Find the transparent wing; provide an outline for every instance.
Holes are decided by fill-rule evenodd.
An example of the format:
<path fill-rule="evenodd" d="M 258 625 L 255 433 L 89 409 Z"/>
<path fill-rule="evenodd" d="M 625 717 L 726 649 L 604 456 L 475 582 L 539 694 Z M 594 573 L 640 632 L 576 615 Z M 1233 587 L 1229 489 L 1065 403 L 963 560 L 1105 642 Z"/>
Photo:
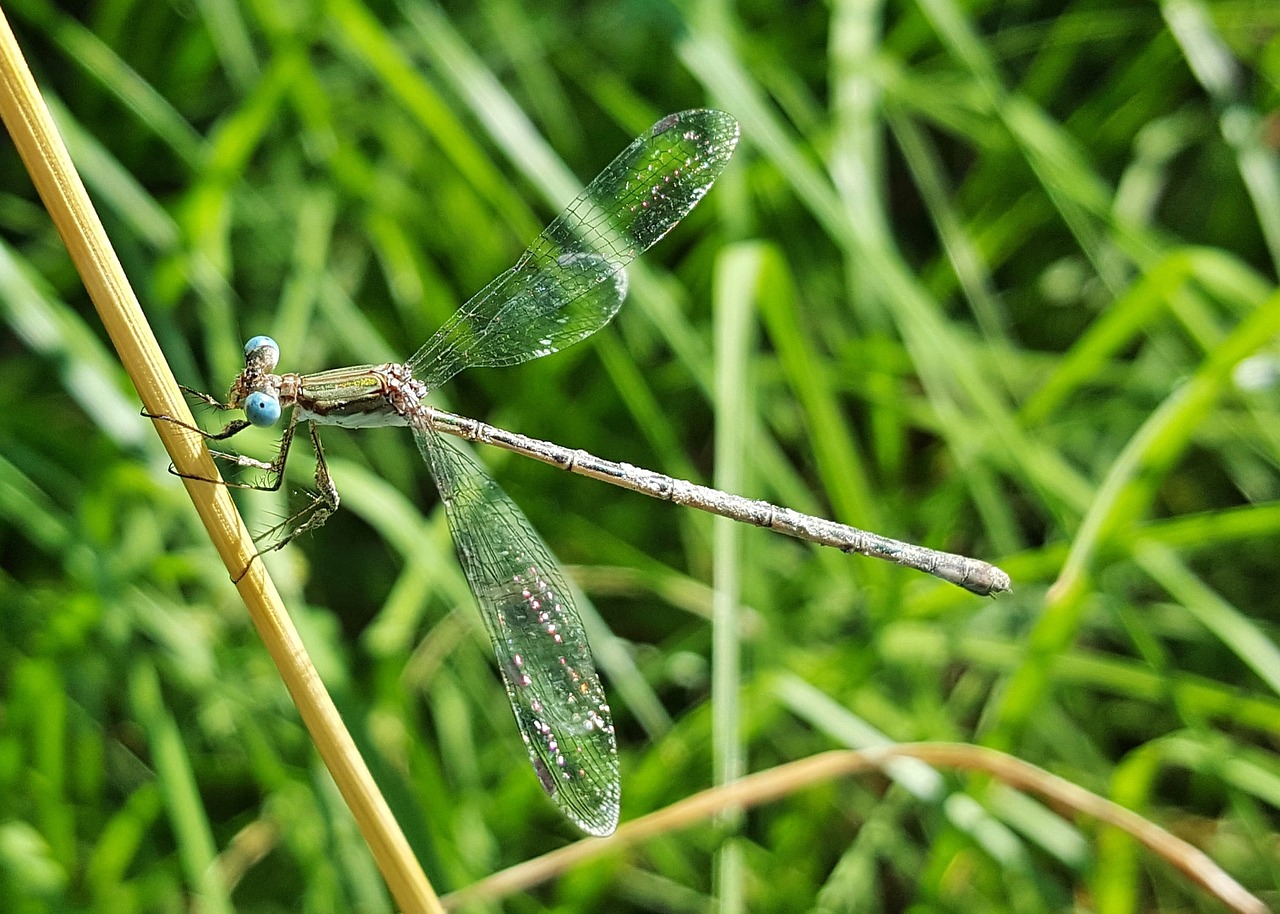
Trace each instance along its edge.
<path fill-rule="evenodd" d="M 432 430 L 414 427 L 416 440 L 437 481 L 459 557 L 489 634 L 514 715 L 536 773 L 545 791 L 572 821 L 589 834 L 603 836 L 615 831 L 619 814 L 620 777 L 612 719 L 576 607 L 558 565 L 518 507 L 474 459 L 453 447 Z"/>
<path fill-rule="evenodd" d="M 625 266 L 655 243 L 695 206 L 726 166 L 738 139 L 738 122 L 728 114 L 712 110 L 693 110 L 667 116 L 630 144 L 532 243 L 516 264 L 467 302 L 408 362 L 413 375 L 433 390 L 467 367 L 508 365 L 546 355 L 586 338 L 604 326 L 617 311 L 626 295 Z"/>

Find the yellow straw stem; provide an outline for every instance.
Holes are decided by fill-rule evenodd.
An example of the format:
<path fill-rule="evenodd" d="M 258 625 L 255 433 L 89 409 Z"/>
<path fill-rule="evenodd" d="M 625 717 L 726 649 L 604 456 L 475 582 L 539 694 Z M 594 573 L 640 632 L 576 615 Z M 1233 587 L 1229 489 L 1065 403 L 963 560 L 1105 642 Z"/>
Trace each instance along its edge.
<path fill-rule="evenodd" d="M 225 487 L 217 483 L 183 480 L 199 515 L 230 574 L 319 751 L 365 837 L 399 907 L 405 912 L 439 912 L 441 907 L 323 685 L 261 561 L 254 561 L 255 547 Z M 106 329 L 148 412 L 194 421 L 62 141 L 4 15 L 0 11 L 0 115 L 60 234 Z M 179 473 L 206 481 L 220 478 L 202 439 L 173 423 L 161 421 L 154 426 Z"/>

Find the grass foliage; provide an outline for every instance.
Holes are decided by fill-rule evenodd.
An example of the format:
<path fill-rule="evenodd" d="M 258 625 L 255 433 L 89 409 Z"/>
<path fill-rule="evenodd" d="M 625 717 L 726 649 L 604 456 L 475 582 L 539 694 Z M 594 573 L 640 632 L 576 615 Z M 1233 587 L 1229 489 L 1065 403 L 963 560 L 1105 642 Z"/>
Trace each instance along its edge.
<path fill-rule="evenodd" d="M 515 430 L 1003 564 L 1016 592 L 988 601 L 908 571 L 743 529 L 501 454 L 482 455 L 579 583 L 620 731 L 625 821 L 711 785 L 715 771 L 756 770 L 831 748 L 910 740 L 968 741 L 1002 749 L 1129 807 L 1191 840 L 1272 905 L 1280 900 L 1280 653 L 1276 646 L 1280 528 L 1280 130 L 1280 6 L 1253 2 L 914 4 L 477 3 L 95 2 L 72 14 L 47 0 L 9 0 L 9 16 L 180 381 L 220 393 L 238 370 L 243 339 L 266 332 L 282 343 L 284 369 L 303 371 L 408 356 L 454 308 L 508 264 L 577 186 L 663 113 L 710 104 L 735 114 L 745 137 L 733 164 L 698 210 L 632 270 L 631 298 L 614 324 L 587 345 L 517 368 L 468 372 L 445 391 L 449 406 Z M 388 895 L 105 339 L 64 250 L 11 147 L 3 149 L 0 211 L 0 909 L 7 911 L 389 911 Z M 267 561 L 432 883 L 451 890 L 573 839 L 529 770 L 427 474 L 408 434 L 393 429 L 324 436 L 345 508 L 323 529 Z M 980 780 L 947 773 L 928 788 L 894 777 L 846 779 L 592 863 L 508 904 L 511 910 L 707 910 L 901 911 L 1216 910 L 1213 901 L 1127 839 Z M 239 499 L 256 531 L 289 512 L 290 494 Z M 301 447 L 287 488 L 305 489 L 311 472 Z M 273 440 L 264 432 L 245 447 L 265 457 Z"/>

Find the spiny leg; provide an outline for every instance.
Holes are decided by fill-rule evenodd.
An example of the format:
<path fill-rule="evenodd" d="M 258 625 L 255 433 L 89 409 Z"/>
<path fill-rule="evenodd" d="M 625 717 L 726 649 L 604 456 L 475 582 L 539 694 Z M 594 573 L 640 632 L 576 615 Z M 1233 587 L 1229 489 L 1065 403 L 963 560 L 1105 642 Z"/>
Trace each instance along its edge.
<path fill-rule="evenodd" d="M 283 472 L 296 427 L 296 417 L 290 421 L 281 437 L 278 452 L 271 461 L 263 461 L 247 456 L 210 449 L 209 453 L 213 458 L 238 467 L 262 470 L 266 473 L 266 482 L 243 483 L 179 472 L 171 463 L 169 472 L 181 478 L 223 485 L 232 488 L 262 491 L 276 491 L 282 486 Z M 233 420 L 218 432 L 210 432 L 171 416 L 147 413 L 144 409 L 142 415 L 153 420 L 166 421 L 198 434 L 208 441 L 219 441 L 228 439 L 250 427 L 251 423 L 242 419 Z"/>
<path fill-rule="evenodd" d="M 232 411 L 238 409 L 239 407 L 226 403 L 203 391 L 185 385 L 179 384 L 179 388 L 188 396 L 204 404 L 221 411 Z"/>
<path fill-rule="evenodd" d="M 316 459 L 315 480 L 316 490 L 308 504 L 269 530 L 254 538 L 255 542 L 264 537 L 280 534 L 278 541 L 260 551 L 258 555 L 281 549 L 298 536 L 321 527 L 338 508 L 340 501 L 338 491 L 327 466 L 317 428 L 311 423 L 309 431 Z M 283 475 L 283 460 L 278 468 L 275 488 L 278 488 Z M 296 422 L 291 422 L 284 434 L 291 441 Z M 288 449 L 286 445 L 282 453 Z"/>
<path fill-rule="evenodd" d="M 149 419 L 168 422 L 195 433 L 208 440 L 225 440 L 230 438 L 250 427 L 251 423 L 244 419 L 236 419 L 229 422 L 220 430 L 216 432 L 211 432 L 172 416 L 147 412 L 144 408 L 141 412 L 142 417 Z"/>
<path fill-rule="evenodd" d="M 169 422 L 196 433 L 209 440 L 224 440 L 233 436 L 251 425 L 246 419 L 238 419 L 228 422 L 219 432 L 210 432 L 172 416 L 150 413 L 144 408 L 140 411 L 143 418 Z M 240 408 L 223 402 L 205 392 L 180 384 L 179 388 L 189 397 L 205 405 L 220 411 L 232 411 Z"/>
<path fill-rule="evenodd" d="M 255 560 L 270 552 L 280 550 L 298 536 L 322 526 L 337 509 L 340 501 L 336 487 L 329 472 L 316 426 L 311 424 L 309 431 L 316 457 L 316 468 L 315 472 L 316 492 L 310 494 L 310 500 L 305 506 L 275 526 L 253 536 L 254 543 L 258 544 L 265 539 L 277 537 L 275 541 L 257 551 L 234 581 L 238 584 L 247 573 Z M 270 485 L 240 485 L 241 488 L 254 488 L 266 491 L 278 490 L 283 483 L 285 465 L 297 424 L 296 413 L 282 436 L 280 449 L 275 459 L 269 464 L 261 464 L 274 478 Z"/>
<path fill-rule="evenodd" d="M 278 541 L 256 553 L 254 557 L 282 548 L 299 535 L 319 527 L 337 510 L 340 499 L 323 454 L 323 450 L 316 427 L 311 425 L 309 431 L 316 457 L 315 477 L 317 490 L 304 507 L 273 527 L 253 537 L 256 542 L 286 530 Z M 253 483 L 242 483 L 220 479 L 212 479 L 180 472 L 171 465 L 169 471 L 178 477 L 219 484 L 232 488 L 277 492 L 283 484 L 285 468 L 297 428 L 298 416 L 295 411 L 282 434 L 276 455 L 268 462 L 245 456 L 210 449 L 211 456 L 237 466 L 262 470 L 266 472 L 265 480 Z M 170 416 L 142 411 L 144 417 L 170 422 L 199 434 L 207 440 L 225 440 L 252 426 L 246 419 L 232 420 L 218 432 L 210 432 Z M 205 393 L 183 386 L 183 390 L 200 401 L 220 410 L 229 410 L 234 408 Z"/>
<path fill-rule="evenodd" d="M 255 542 L 292 527 L 289 533 L 278 542 L 256 553 L 255 558 L 266 552 L 280 549 L 300 533 L 320 526 L 337 507 L 339 498 L 324 460 L 317 432 L 313 424 L 310 431 L 317 458 L 316 478 L 318 491 L 306 506 L 277 525 L 253 537 Z M 251 457 L 209 449 L 210 456 L 242 468 L 258 469 L 265 472 L 265 477 L 257 482 L 244 483 L 183 473 L 170 464 L 169 471 L 178 477 L 217 484 L 231 488 L 261 491 L 277 491 L 283 486 L 284 474 L 297 426 L 297 416 L 295 412 L 282 434 L 276 454 L 271 461 L 262 461 Z M 241 419 L 230 422 L 219 432 L 210 432 L 171 416 L 148 413 L 143 409 L 143 417 L 172 423 L 196 433 L 208 440 L 225 440 L 249 427 L 251 423 Z M 184 391 L 213 407 L 223 410 L 233 409 L 209 395 L 184 386 Z"/>
<path fill-rule="evenodd" d="M 167 422 L 199 435 L 207 441 L 220 441 L 230 439 L 252 425 L 244 418 L 231 420 L 219 431 L 211 432 L 173 416 L 151 413 L 144 407 L 141 411 L 142 417 Z M 236 455 L 210 449 L 210 454 L 216 459 L 221 459 L 238 466 L 271 471 L 275 466 L 283 466 L 283 455 L 279 454 L 270 464 L 240 455 Z M 271 485 L 245 484 L 181 473 L 171 464 L 168 471 L 179 477 L 237 488 L 274 490 L 279 487 L 279 480 Z M 183 385 L 178 385 L 186 394 L 204 404 L 222 411 L 228 411 L 236 408 L 219 400 L 208 394 Z M 283 437 L 284 446 L 283 451 L 287 453 L 287 443 Z M 286 432 L 286 437 L 291 437 L 291 429 Z"/>
<path fill-rule="evenodd" d="M 210 456 L 237 466 L 263 470 L 266 474 L 265 481 L 243 483 L 179 472 L 171 463 L 169 472 L 179 477 L 233 488 L 263 491 L 278 491 L 283 484 L 284 472 L 299 417 L 294 413 L 281 436 L 276 455 L 268 462 L 245 456 L 209 449 Z M 293 523 L 308 512 L 315 514 L 321 510 L 317 506 L 331 503 L 333 507 L 324 512 L 324 518 L 336 508 L 337 495 L 323 460 L 314 426 L 310 433 L 317 450 L 317 482 L 325 481 L 324 494 L 314 496 L 308 506 L 279 525 L 253 537 L 254 543 Z M 219 441 L 229 439 L 253 424 L 244 419 L 231 420 L 218 432 L 211 432 L 169 415 L 149 413 L 145 408 L 141 412 L 143 417 L 171 423 L 200 435 L 207 441 Z M 242 571 L 233 580 L 238 584 L 252 566 L 252 562 L 266 552 L 281 548 L 300 532 L 324 522 L 309 518 L 290 534 L 271 546 L 254 553 Z M 198 390 L 179 385 L 184 392 L 195 399 L 218 410 L 227 411 L 236 408 Z"/>
<path fill-rule="evenodd" d="M 255 543 L 279 535 L 279 540 L 255 553 L 255 557 L 281 549 L 300 534 L 320 527 L 338 507 L 339 497 L 324 457 L 317 427 L 311 423 L 309 432 L 316 458 L 315 478 L 317 491 L 310 494 L 308 503 L 302 508 L 274 526 L 252 537 Z M 253 458 L 211 450 L 211 455 L 239 466 L 263 470 L 265 474 L 260 481 L 253 483 L 240 483 L 221 480 L 211 480 L 229 487 L 262 491 L 279 491 L 283 485 L 287 463 L 298 425 L 298 414 L 294 411 L 281 436 L 277 452 L 271 461 L 261 461 Z M 179 473 L 171 469 L 175 474 L 187 478 L 198 478 Z"/>

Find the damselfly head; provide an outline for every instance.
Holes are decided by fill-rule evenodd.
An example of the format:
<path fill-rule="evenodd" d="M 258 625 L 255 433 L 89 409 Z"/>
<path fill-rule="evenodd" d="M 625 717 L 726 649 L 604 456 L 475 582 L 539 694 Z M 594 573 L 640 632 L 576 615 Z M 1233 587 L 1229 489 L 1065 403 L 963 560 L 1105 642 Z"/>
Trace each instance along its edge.
<path fill-rule="evenodd" d="M 253 425 L 263 427 L 274 425 L 280 419 L 281 407 L 279 399 L 280 377 L 272 373 L 279 360 L 280 352 L 278 344 L 269 337 L 261 335 L 252 338 L 245 345 L 245 368 L 235 379 L 228 396 L 229 405 L 243 407 L 247 420 Z"/>

